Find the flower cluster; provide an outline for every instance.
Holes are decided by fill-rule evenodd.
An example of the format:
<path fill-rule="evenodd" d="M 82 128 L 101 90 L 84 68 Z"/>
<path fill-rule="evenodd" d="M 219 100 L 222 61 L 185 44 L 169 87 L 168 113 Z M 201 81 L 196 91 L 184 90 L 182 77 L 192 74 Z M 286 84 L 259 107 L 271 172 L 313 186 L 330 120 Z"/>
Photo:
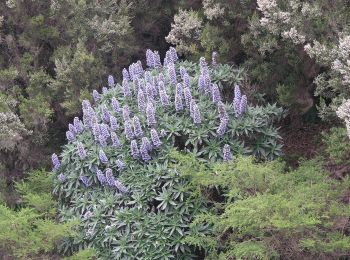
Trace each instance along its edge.
<path fill-rule="evenodd" d="M 245 112 L 247 108 L 247 98 L 244 94 L 242 97 L 240 87 L 237 85 L 235 85 L 234 94 L 234 99 L 233 103 L 234 105 L 234 109 L 236 117 L 241 117 Z"/>

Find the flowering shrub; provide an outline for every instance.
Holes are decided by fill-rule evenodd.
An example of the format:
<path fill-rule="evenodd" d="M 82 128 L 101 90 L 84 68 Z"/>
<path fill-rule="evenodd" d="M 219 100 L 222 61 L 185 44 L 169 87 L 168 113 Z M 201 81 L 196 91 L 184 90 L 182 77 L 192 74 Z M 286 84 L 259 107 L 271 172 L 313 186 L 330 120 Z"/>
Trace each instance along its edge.
<path fill-rule="evenodd" d="M 145 70 L 140 61 L 130 65 L 128 69 L 124 69 L 122 84 L 116 83 L 112 77 L 108 77 L 109 88 L 103 88 L 102 94 L 97 91 L 93 91 L 94 107 L 88 100 L 82 101 L 83 115 L 82 121 L 76 117 L 67 132 L 68 143 L 64 148 L 61 158 L 54 154 L 52 160 L 57 177 L 55 191 L 59 198 L 61 208 L 60 215 L 64 221 L 76 218 L 82 220 L 80 237 L 72 241 L 66 241 L 64 250 L 73 250 L 77 248 L 92 246 L 98 251 L 99 256 L 105 259 L 123 259 L 132 257 L 146 259 L 190 259 L 194 251 L 183 243 L 183 236 L 192 234 L 188 225 L 195 215 L 205 210 L 204 203 L 192 193 L 189 179 L 182 176 L 168 164 L 173 161 L 170 151 L 175 148 L 192 153 L 201 160 L 215 161 L 222 160 L 231 160 L 235 154 L 252 154 L 261 159 L 272 159 L 281 153 L 280 136 L 272 123 L 281 117 L 282 111 L 274 105 L 263 107 L 254 107 L 249 105 L 246 97 L 237 85 L 235 88 L 234 101 L 226 102 L 219 91 L 228 80 L 221 71 L 228 67 L 214 62 L 215 66 L 209 65 L 203 57 L 198 64 L 179 62 L 175 48 L 171 48 L 166 55 L 162 66 L 158 52 L 147 51 L 146 59 L 149 68 Z M 197 232 L 206 233 L 206 226 L 198 226 Z"/>

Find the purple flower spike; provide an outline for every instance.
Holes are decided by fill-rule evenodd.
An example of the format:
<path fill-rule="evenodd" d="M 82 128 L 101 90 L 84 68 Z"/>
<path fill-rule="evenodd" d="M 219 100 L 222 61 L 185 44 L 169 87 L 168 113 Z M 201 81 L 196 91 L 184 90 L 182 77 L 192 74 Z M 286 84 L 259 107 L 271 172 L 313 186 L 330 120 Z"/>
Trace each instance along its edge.
<path fill-rule="evenodd" d="M 117 128 L 118 130 L 118 123 L 116 117 L 112 116 L 110 116 L 110 127 L 114 132 Z"/>
<path fill-rule="evenodd" d="M 103 122 L 104 121 L 108 123 L 110 120 L 110 114 L 108 109 L 106 105 L 103 105 L 101 109 L 102 115 Z"/>
<path fill-rule="evenodd" d="M 108 159 L 106 155 L 103 150 L 100 150 L 99 153 L 99 157 L 100 161 L 104 164 L 107 164 L 108 163 Z"/>
<path fill-rule="evenodd" d="M 240 87 L 237 85 L 235 85 L 234 92 L 234 98 L 233 102 L 235 114 L 236 117 L 239 117 L 240 115 L 240 108 L 241 98 L 241 94 Z"/>
<path fill-rule="evenodd" d="M 60 166 L 61 165 L 58 157 L 57 154 L 53 153 L 51 157 L 53 166 L 54 171 L 55 170 L 57 170 Z"/>
<path fill-rule="evenodd" d="M 174 47 L 170 47 L 169 49 L 171 56 L 172 62 L 175 63 L 178 59 L 178 57 L 176 49 Z"/>
<path fill-rule="evenodd" d="M 137 95 L 138 101 L 138 108 L 140 112 L 143 112 L 146 108 L 146 102 L 143 90 L 140 88 L 138 92 L 138 97 Z"/>
<path fill-rule="evenodd" d="M 110 135 L 108 127 L 108 125 L 104 124 L 100 124 L 100 133 L 103 137 L 106 141 Z"/>
<path fill-rule="evenodd" d="M 93 90 L 93 98 L 95 102 L 98 102 L 100 99 L 100 95 L 97 90 Z"/>
<path fill-rule="evenodd" d="M 123 108 L 122 115 L 123 113 L 123 119 L 124 121 L 128 121 L 130 118 L 130 112 L 128 104 L 127 106 L 126 104 Z"/>
<path fill-rule="evenodd" d="M 78 150 L 78 153 L 81 160 L 85 159 L 87 155 L 87 154 L 84 147 L 82 143 L 79 142 L 77 146 Z"/>
<path fill-rule="evenodd" d="M 78 131 L 77 130 L 74 125 L 70 124 L 68 125 L 69 131 L 70 131 L 75 135 L 76 135 Z"/>
<path fill-rule="evenodd" d="M 191 88 L 186 87 L 183 89 L 184 93 L 185 104 L 188 109 L 190 106 L 191 101 L 192 99 L 192 95 L 190 89 Z"/>
<path fill-rule="evenodd" d="M 157 132 L 153 127 L 150 132 L 151 133 L 151 137 L 153 145 L 158 148 L 162 143 L 159 138 L 159 137 Z"/>
<path fill-rule="evenodd" d="M 155 67 L 155 63 L 154 54 L 150 49 L 147 49 L 146 52 L 146 63 L 148 67 L 153 68 Z"/>
<path fill-rule="evenodd" d="M 140 155 L 140 154 L 136 140 L 132 140 L 131 143 L 131 154 L 134 159 L 137 159 Z"/>
<path fill-rule="evenodd" d="M 218 85 L 214 83 L 213 85 L 212 83 L 212 92 L 211 90 L 212 95 L 212 99 L 213 103 L 217 104 L 217 103 L 221 101 L 221 97 L 220 92 Z"/>
<path fill-rule="evenodd" d="M 121 146 L 120 140 L 119 139 L 116 133 L 115 132 L 111 132 L 111 136 L 112 144 L 113 147 L 120 148 Z"/>
<path fill-rule="evenodd" d="M 160 55 L 159 55 L 158 51 L 155 51 L 154 54 L 154 62 L 155 68 L 160 68 L 162 67 Z"/>
<path fill-rule="evenodd" d="M 123 80 L 127 80 L 130 81 L 130 77 L 127 69 L 125 67 L 122 71 Z"/>
<path fill-rule="evenodd" d="M 115 112 L 119 114 L 121 111 L 121 109 L 119 103 L 115 97 L 113 97 L 112 100 L 112 107 Z"/>
<path fill-rule="evenodd" d="M 143 161 L 147 162 L 151 160 L 151 158 L 149 154 L 148 155 L 148 150 L 146 146 L 145 145 L 141 145 L 140 150 L 141 157 Z"/>
<path fill-rule="evenodd" d="M 128 191 L 128 190 L 119 180 L 115 180 L 114 186 L 118 189 L 120 193 L 127 193 Z"/>
<path fill-rule="evenodd" d="M 237 85 L 235 85 L 234 90 L 234 99 L 237 100 L 241 100 L 241 91 L 239 86 Z"/>
<path fill-rule="evenodd" d="M 179 70 L 181 78 L 183 79 L 184 75 L 188 72 L 186 70 L 182 65 Z"/>
<path fill-rule="evenodd" d="M 192 106 L 193 114 L 193 122 L 196 124 L 200 124 L 201 122 L 201 117 L 199 109 L 196 103 L 193 102 Z"/>
<path fill-rule="evenodd" d="M 101 135 L 99 135 L 98 138 L 99 142 L 102 147 L 106 147 L 107 145 L 107 139 L 105 138 Z"/>
<path fill-rule="evenodd" d="M 186 72 L 183 77 L 183 82 L 184 88 L 190 88 L 190 78 L 188 74 Z"/>
<path fill-rule="evenodd" d="M 114 77 L 111 75 L 109 75 L 108 78 L 108 85 L 110 88 L 114 87 L 115 83 L 114 81 Z"/>
<path fill-rule="evenodd" d="M 176 93 L 175 96 L 175 107 L 176 111 L 180 111 L 183 110 L 184 106 L 183 108 L 182 94 L 181 96 L 179 93 Z"/>
<path fill-rule="evenodd" d="M 65 175 L 62 173 L 61 172 L 58 176 L 58 180 L 62 183 L 65 182 L 66 178 L 67 179 Z"/>
<path fill-rule="evenodd" d="M 139 118 L 136 116 L 134 116 L 133 121 L 134 133 L 135 137 L 141 137 L 143 135 L 143 131 L 141 126 Z"/>
<path fill-rule="evenodd" d="M 127 80 L 123 80 L 122 84 L 124 97 L 132 96 L 131 95 L 131 90 L 130 92 L 129 82 Z"/>
<path fill-rule="evenodd" d="M 156 124 L 155 111 L 153 104 L 150 101 L 147 105 L 146 109 L 146 113 L 147 121 L 148 126 L 151 126 Z"/>
<path fill-rule="evenodd" d="M 144 146 L 147 150 L 147 151 L 151 151 L 152 150 L 152 146 L 148 138 L 147 137 L 143 137 L 142 140 L 142 144 L 140 145 Z"/>
<path fill-rule="evenodd" d="M 117 159 L 116 162 L 116 166 L 120 172 L 122 170 L 125 168 L 125 165 L 123 161 L 119 159 Z"/>
<path fill-rule="evenodd" d="M 228 118 L 221 118 L 220 120 L 220 124 L 218 128 L 217 129 L 216 133 L 220 136 L 224 135 L 226 131 L 228 123 Z"/>
<path fill-rule="evenodd" d="M 240 105 L 239 109 L 240 115 L 243 115 L 245 112 L 247 108 L 247 99 L 246 95 L 243 95 L 241 99 Z"/>
<path fill-rule="evenodd" d="M 91 185 L 91 183 L 86 176 L 82 175 L 81 174 L 80 179 L 85 186 L 86 187 L 92 186 Z"/>
<path fill-rule="evenodd" d="M 77 133 L 82 133 L 84 130 L 82 122 L 80 121 L 78 117 L 75 117 L 73 121 L 73 124 L 75 128 L 77 131 Z"/>
<path fill-rule="evenodd" d="M 93 124 L 92 128 L 92 132 L 94 136 L 94 139 L 97 140 L 98 140 L 98 139 L 100 135 L 100 128 L 98 124 Z"/>
<path fill-rule="evenodd" d="M 202 71 L 206 71 L 208 66 L 206 61 L 204 57 L 201 57 L 199 61 L 200 69 Z"/>
<path fill-rule="evenodd" d="M 159 92 L 160 96 L 160 100 L 163 107 L 166 107 L 170 105 L 170 102 L 169 97 L 164 90 L 160 90 Z"/>
<path fill-rule="evenodd" d="M 127 139 L 130 140 L 133 138 L 134 138 L 134 134 L 132 128 L 132 126 L 129 121 L 125 121 L 124 126 L 124 133 Z"/>
<path fill-rule="evenodd" d="M 105 172 L 106 181 L 108 185 L 112 187 L 113 185 L 114 187 L 115 182 L 115 178 L 114 178 L 112 169 L 108 168 L 107 168 Z"/>
<path fill-rule="evenodd" d="M 223 148 L 223 159 L 224 161 L 228 161 L 232 160 L 233 156 L 231 152 L 230 146 L 226 144 L 225 144 Z"/>
<path fill-rule="evenodd" d="M 102 186 L 105 186 L 107 182 L 106 179 L 105 175 L 103 174 L 101 170 L 98 169 L 96 173 L 98 181 L 99 181 Z"/>
<path fill-rule="evenodd" d="M 201 74 L 198 79 L 198 88 L 200 91 L 204 91 L 206 86 L 205 76 Z"/>
<path fill-rule="evenodd" d="M 91 108 L 91 105 L 89 100 L 83 100 L 82 102 L 82 106 L 83 110 L 88 110 L 86 109 Z"/>
<path fill-rule="evenodd" d="M 175 86 L 177 83 L 176 74 L 175 65 L 173 63 L 169 63 L 171 64 L 168 64 L 168 71 L 170 79 L 171 84 Z"/>
<path fill-rule="evenodd" d="M 71 131 L 67 131 L 66 133 L 66 137 L 69 142 L 73 142 L 75 140 L 75 136 Z"/>

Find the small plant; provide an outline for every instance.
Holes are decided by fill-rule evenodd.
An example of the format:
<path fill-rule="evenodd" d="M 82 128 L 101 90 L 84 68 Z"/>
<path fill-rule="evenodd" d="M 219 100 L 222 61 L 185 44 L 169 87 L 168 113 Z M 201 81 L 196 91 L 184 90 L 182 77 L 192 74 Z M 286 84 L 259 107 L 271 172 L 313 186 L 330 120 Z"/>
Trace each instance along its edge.
<path fill-rule="evenodd" d="M 337 164 L 343 164 L 347 165 L 349 164 L 350 144 L 349 138 L 347 134 L 347 129 L 342 127 L 335 127 L 331 129 L 329 134 L 323 134 L 323 140 L 326 145 L 326 151 L 329 155 L 332 160 Z"/>
<path fill-rule="evenodd" d="M 252 154 L 261 160 L 272 159 L 281 154 L 280 136 L 273 123 L 282 116 L 282 110 L 273 105 L 262 107 L 254 107 L 249 105 L 248 99 L 236 85 L 233 102 L 226 102 L 220 93 L 223 86 L 232 80 L 232 68 L 215 62 L 211 66 L 201 57 L 199 64 L 179 61 L 175 49 L 171 48 L 166 54 L 163 64 L 158 53 L 149 50 L 145 53 L 148 69 L 144 70 L 140 61 L 130 65 L 128 70 L 123 70 L 123 79 L 121 84 L 116 83 L 111 75 L 107 81 L 109 88 L 103 86 L 101 95 L 97 90 L 93 91 L 94 107 L 87 100 L 83 101 L 83 121 L 76 118 L 67 131 L 68 144 L 64 147 L 61 159 L 54 153 L 52 160 L 57 177 L 55 183 L 55 193 L 59 196 L 61 220 L 80 219 L 82 223 L 80 237 L 72 241 L 66 241 L 64 251 L 90 246 L 95 248 L 98 256 L 107 259 L 113 258 L 172 259 L 191 259 L 194 249 L 183 243 L 183 238 L 190 232 L 189 224 L 195 215 L 205 210 L 202 200 L 193 195 L 189 179 L 180 176 L 176 170 L 168 167 L 171 160 L 169 153 L 174 148 L 192 153 L 201 160 L 218 161 L 231 159 L 234 154 Z M 206 234 L 206 227 L 197 227 Z"/>

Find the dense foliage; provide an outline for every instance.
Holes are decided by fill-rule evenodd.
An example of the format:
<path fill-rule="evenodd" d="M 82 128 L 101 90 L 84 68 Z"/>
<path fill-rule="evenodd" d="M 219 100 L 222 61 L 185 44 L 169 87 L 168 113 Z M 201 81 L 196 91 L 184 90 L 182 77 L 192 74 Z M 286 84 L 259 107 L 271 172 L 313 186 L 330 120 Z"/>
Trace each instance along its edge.
<path fill-rule="evenodd" d="M 82 230 L 81 239 L 66 243 L 68 247 L 93 245 L 104 258 L 142 257 L 144 259 L 156 259 L 187 258 L 191 256 L 191 249 L 182 244 L 182 237 L 188 232 L 188 226 L 193 216 L 204 210 L 204 204 L 193 197 L 187 179 L 180 178 L 177 172 L 169 168 L 169 150 L 175 148 L 191 152 L 202 160 L 216 161 L 221 159 L 230 160 L 233 154 L 253 154 L 260 159 L 272 159 L 281 154 L 280 137 L 273 125 L 274 120 L 281 117 L 281 110 L 271 105 L 264 107 L 247 105 L 247 99 L 236 85 L 234 101 L 224 104 L 219 88 L 223 88 L 225 84 L 233 84 L 235 71 L 231 67 L 214 63 L 210 67 L 202 57 L 199 64 L 178 61 L 176 51 L 172 48 L 167 52 L 163 67 L 156 52 L 147 51 L 147 63 L 150 69 L 144 70 L 140 62 L 132 64 L 128 70 L 123 70 L 124 78 L 122 84 L 115 83 L 111 75 L 108 79 L 110 89 L 104 88 L 102 96 L 94 90 L 95 108 L 87 101 L 83 101 L 83 123 L 76 117 L 67 132 L 68 145 L 63 150 L 61 162 L 54 153 L 53 162 L 57 176 L 57 184 L 55 190 L 59 197 L 62 206 L 60 215 L 63 220 L 78 218 L 82 220 Z"/>

